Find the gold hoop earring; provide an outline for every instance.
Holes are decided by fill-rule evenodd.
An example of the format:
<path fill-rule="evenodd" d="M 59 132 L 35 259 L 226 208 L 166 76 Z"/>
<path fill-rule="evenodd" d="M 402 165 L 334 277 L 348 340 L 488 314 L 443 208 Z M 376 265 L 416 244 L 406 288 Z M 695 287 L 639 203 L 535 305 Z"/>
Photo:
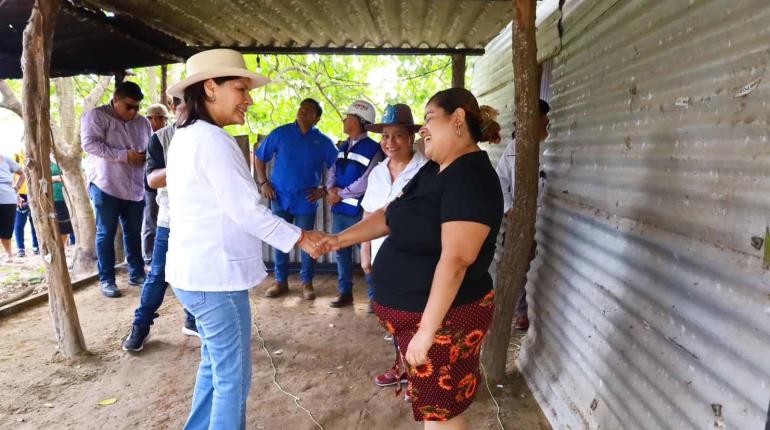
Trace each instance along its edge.
<path fill-rule="evenodd" d="M 457 125 L 456 126 L 456 131 L 457 137 L 460 137 L 461 135 L 461 128 L 459 124 Z"/>

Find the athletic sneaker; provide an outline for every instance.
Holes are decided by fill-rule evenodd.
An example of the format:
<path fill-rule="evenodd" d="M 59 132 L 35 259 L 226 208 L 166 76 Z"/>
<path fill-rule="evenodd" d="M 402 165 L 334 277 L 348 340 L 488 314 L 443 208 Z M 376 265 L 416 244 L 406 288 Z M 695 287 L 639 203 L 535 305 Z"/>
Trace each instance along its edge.
<path fill-rule="evenodd" d="M 407 374 L 403 373 L 399 376 L 394 367 L 382 374 L 378 375 L 374 378 L 374 381 L 377 386 L 383 387 L 395 385 L 398 383 L 405 384 L 407 383 Z"/>
<path fill-rule="evenodd" d="M 124 340 L 122 344 L 122 349 L 125 351 L 138 352 L 143 350 L 145 344 L 150 338 L 150 326 L 145 326 L 133 325 L 131 330 L 127 337 Z"/>
<path fill-rule="evenodd" d="M 186 320 L 184 325 L 182 328 L 182 332 L 184 335 L 191 336 L 196 336 L 200 338 L 200 336 L 198 332 L 196 324 L 187 320 Z"/>
<path fill-rule="evenodd" d="M 128 283 L 133 286 L 141 287 L 144 285 L 146 278 L 144 275 L 141 275 L 137 277 L 130 277 Z"/>

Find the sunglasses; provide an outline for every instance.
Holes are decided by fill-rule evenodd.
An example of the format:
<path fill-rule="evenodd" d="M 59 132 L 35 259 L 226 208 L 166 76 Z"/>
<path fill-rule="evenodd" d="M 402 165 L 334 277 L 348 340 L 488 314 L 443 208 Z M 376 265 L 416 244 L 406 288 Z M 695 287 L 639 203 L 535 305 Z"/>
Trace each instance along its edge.
<path fill-rule="evenodd" d="M 126 110 L 133 111 L 139 111 L 140 107 L 140 104 L 131 104 L 124 101 L 121 101 L 121 103 L 125 105 Z"/>

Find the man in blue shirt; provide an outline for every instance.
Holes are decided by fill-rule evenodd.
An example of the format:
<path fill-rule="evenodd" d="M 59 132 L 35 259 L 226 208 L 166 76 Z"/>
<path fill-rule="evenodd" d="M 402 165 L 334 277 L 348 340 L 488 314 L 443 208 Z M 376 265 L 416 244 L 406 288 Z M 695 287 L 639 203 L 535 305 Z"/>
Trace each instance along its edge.
<path fill-rule="evenodd" d="M 321 186 L 324 172 L 336 162 L 338 150 L 331 139 L 326 136 L 315 127 L 322 115 L 322 108 L 316 100 L 309 98 L 301 102 L 295 122 L 278 127 L 272 131 L 255 152 L 255 164 L 260 190 L 263 196 L 270 200 L 273 213 L 305 230 L 310 230 L 314 228 L 318 203 L 326 194 L 325 188 Z M 271 298 L 279 297 L 288 291 L 288 254 L 275 249 L 275 283 L 265 292 L 265 296 Z M 303 298 L 312 301 L 315 297 L 312 281 L 315 261 L 307 254 L 302 251 L 300 276 L 303 290 Z M 271 180 L 267 178 L 266 164 L 275 158 Z"/>

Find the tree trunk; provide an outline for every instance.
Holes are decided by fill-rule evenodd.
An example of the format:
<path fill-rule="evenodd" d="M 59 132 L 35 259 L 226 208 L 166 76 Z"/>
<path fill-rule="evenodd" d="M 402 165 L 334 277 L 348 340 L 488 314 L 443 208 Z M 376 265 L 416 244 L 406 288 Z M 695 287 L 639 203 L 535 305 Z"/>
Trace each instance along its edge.
<path fill-rule="evenodd" d="M 95 237 L 96 233 L 95 218 L 88 193 L 86 181 L 82 171 L 82 151 L 80 135 L 80 124 L 75 115 L 73 82 L 72 78 L 61 78 L 56 80 L 57 92 L 59 96 L 59 106 L 61 121 L 60 132 L 55 133 L 54 148 L 57 161 L 62 169 L 65 189 L 67 195 L 77 242 L 73 266 L 73 273 L 93 273 L 96 269 L 97 259 L 95 249 Z M 100 78 L 97 85 L 83 102 L 83 111 L 85 112 L 94 108 L 101 99 L 109 85 L 111 78 L 106 76 Z"/>
<path fill-rule="evenodd" d="M 148 86 L 147 90 L 150 103 L 154 104 L 159 102 L 158 79 L 157 80 L 158 67 L 147 67 L 148 79 Z"/>
<path fill-rule="evenodd" d="M 531 249 L 534 243 L 538 181 L 539 146 L 535 136 L 538 125 L 538 81 L 535 32 L 536 0 L 513 0 L 513 57 L 516 127 L 516 145 L 514 206 L 508 217 L 505 245 L 502 260 L 498 273 L 493 324 L 486 342 L 483 359 L 489 379 L 496 383 L 504 379 L 511 328 L 516 300 L 525 285 Z"/>
<path fill-rule="evenodd" d="M 63 246 L 59 238 L 52 196 L 51 175 L 49 158 L 53 143 L 50 119 L 50 92 L 49 71 L 54 27 L 60 6 L 60 0 L 36 0 L 29 20 L 23 34 L 23 49 L 21 61 L 23 72 L 23 99 L 30 102 L 23 104 L 23 119 L 25 127 L 25 139 L 26 167 L 30 176 L 29 183 L 30 205 L 40 243 L 48 285 L 49 305 L 59 350 L 62 355 L 69 358 L 87 353 L 74 299 Z"/>
<path fill-rule="evenodd" d="M 168 95 L 166 94 L 167 90 L 168 76 L 168 68 L 165 64 L 160 66 L 161 73 L 160 90 L 160 103 L 168 107 L 170 105 L 168 101 Z"/>

